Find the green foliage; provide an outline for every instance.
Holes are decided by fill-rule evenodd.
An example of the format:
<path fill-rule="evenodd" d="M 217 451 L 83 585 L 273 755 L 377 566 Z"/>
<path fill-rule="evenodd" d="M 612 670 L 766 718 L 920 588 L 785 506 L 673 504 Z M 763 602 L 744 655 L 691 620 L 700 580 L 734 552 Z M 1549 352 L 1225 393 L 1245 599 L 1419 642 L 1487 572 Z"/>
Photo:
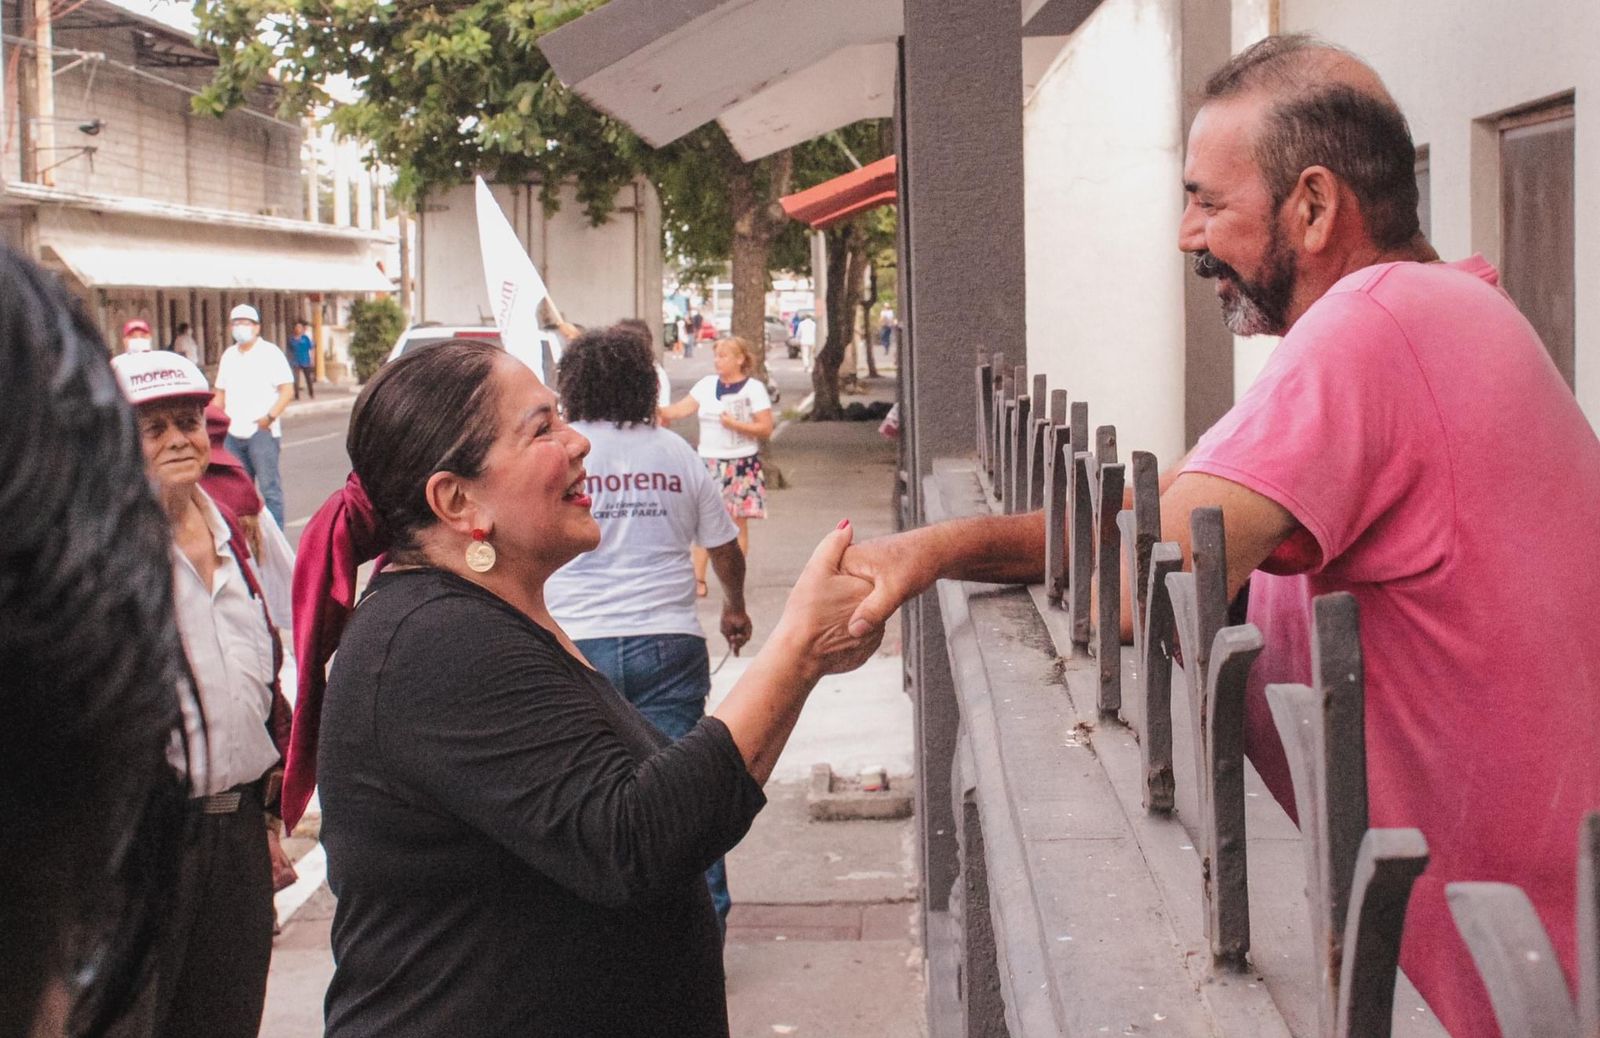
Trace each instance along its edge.
<path fill-rule="evenodd" d="M 865 166 L 892 154 L 893 143 L 889 120 L 863 120 L 794 147 L 794 181 L 791 191 L 801 191 L 854 170 L 856 160 Z M 812 275 L 809 229 L 794 220 L 774 244 L 773 269 L 789 270 L 804 275 Z M 888 251 L 887 263 L 892 265 L 895 242 L 896 214 L 893 207 L 881 207 L 855 218 L 854 222 L 867 232 L 869 251 L 880 264 L 884 261 L 882 253 Z"/>
<path fill-rule="evenodd" d="M 406 316 L 399 304 L 392 296 L 382 296 L 369 300 L 358 300 L 352 304 L 350 314 L 351 337 L 350 352 L 358 381 L 365 383 L 379 368 L 387 354 L 406 327 Z"/>
<path fill-rule="evenodd" d="M 280 88 L 280 115 L 291 118 L 323 110 L 339 134 L 370 141 L 375 158 L 397 170 L 397 198 L 413 205 L 428 190 L 466 182 L 476 173 L 504 182 L 539 181 L 546 209 L 555 210 L 560 185 L 573 182 L 590 221 L 604 223 L 620 189 L 641 172 L 653 181 L 662 200 L 665 252 L 689 279 L 710 280 L 729 261 L 736 238 L 746 244 L 745 256 L 766 254 L 768 266 L 809 272 L 810 260 L 805 227 L 782 218 L 775 196 L 812 185 L 853 168 L 840 144 L 868 163 L 888 153 L 883 121 L 865 122 L 751 164 L 741 160 L 719 125 L 712 123 L 659 150 L 645 145 L 625 125 L 593 109 L 557 80 L 536 43 L 543 34 L 604 4 L 598 0 L 194 0 L 201 42 L 220 59 L 212 82 L 192 103 L 195 111 L 220 116 L 249 98 L 271 76 Z M 325 82 L 347 81 L 359 99 L 334 106 Z"/>
<path fill-rule="evenodd" d="M 281 87 L 280 115 L 292 118 L 332 104 L 324 84 L 337 76 L 350 82 L 360 99 L 333 108 L 330 120 L 340 134 L 370 141 L 378 159 L 398 170 L 397 193 L 410 202 L 428 188 L 465 182 L 475 173 L 511 183 L 534 179 L 544 184 L 544 204 L 553 210 L 558 186 L 571 179 L 591 221 L 604 222 L 618 190 L 642 169 L 649 150 L 630 130 L 579 100 L 556 79 L 536 44 L 539 36 L 601 4 L 604 0 L 482 0 L 465 4 L 448 0 L 195 0 L 201 41 L 220 56 L 213 81 L 192 103 L 196 112 L 220 115 L 241 103 L 271 74 Z"/>

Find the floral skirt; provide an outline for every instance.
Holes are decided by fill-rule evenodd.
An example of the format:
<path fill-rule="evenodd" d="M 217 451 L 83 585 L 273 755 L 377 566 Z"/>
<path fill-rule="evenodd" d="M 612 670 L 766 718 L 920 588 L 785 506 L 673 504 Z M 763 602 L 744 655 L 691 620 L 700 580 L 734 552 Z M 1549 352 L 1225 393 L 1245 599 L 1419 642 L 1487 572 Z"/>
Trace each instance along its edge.
<path fill-rule="evenodd" d="M 731 518 L 766 518 L 765 502 L 766 490 L 761 462 L 757 455 L 747 457 L 728 459 L 702 458 L 712 478 L 720 486 L 725 506 Z"/>

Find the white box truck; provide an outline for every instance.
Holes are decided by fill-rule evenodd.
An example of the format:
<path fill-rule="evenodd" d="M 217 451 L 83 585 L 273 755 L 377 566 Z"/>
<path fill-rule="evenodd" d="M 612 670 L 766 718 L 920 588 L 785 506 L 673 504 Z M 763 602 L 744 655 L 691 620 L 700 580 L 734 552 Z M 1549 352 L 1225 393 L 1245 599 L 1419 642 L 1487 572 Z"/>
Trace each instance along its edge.
<path fill-rule="evenodd" d="M 625 317 L 639 317 L 655 330 L 659 352 L 662 303 L 661 217 L 658 196 L 649 181 L 639 178 L 619 191 L 615 207 L 606 223 L 593 227 L 571 184 L 562 186 L 558 212 L 546 216 L 537 183 L 492 185 L 493 193 L 544 280 L 565 319 L 583 327 L 605 326 Z M 449 326 L 493 325 L 493 315 L 485 285 L 477 229 L 474 187 L 471 183 L 428 194 L 419 209 L 417 239 L 415 322 Z"/>

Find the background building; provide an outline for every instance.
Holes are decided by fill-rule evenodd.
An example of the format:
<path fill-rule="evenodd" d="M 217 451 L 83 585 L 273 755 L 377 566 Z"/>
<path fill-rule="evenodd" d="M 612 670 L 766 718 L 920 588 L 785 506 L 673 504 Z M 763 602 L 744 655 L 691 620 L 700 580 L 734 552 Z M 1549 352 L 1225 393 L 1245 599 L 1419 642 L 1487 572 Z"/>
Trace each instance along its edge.
<path fill-rule="evenodd" d="M 170 343 L 178 323 L 188 323 L 212 365 L 228 342 L 227 313 L 236 303 L 250 302 L 262 313 L 264 337 L 283 344 L 295 317 L 338 319 L 340 302 L 358 294 L 391 291 L 395 283 L 379 264 L 388 237 L 377 231 L 309 220 L 305 137 L 301 125 L 277 119 L 275 91 L 263 88 L 247 105 L 220 118 L 192 113 L 190 100 L 209 80 L 215 63 L 182 28 L 105 0 L 64 4 L 8 5 L 0 18 L 5 33 L 0 58 L 19 74 L 7 81 L 0 152 L 0 237 L 61 275 L 65 284 L 88 305 L 110 343 L 118 342 L 122 321 L 135 316 L 149 319 L 158 345 Z"/>

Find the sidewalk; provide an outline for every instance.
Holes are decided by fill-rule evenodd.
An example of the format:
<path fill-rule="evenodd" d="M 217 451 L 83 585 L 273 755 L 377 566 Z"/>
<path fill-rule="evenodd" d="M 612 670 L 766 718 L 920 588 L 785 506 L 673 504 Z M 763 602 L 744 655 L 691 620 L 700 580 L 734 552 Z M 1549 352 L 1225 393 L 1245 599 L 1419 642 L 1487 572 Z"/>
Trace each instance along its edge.
<path fill-rule="evenodd" d="M 733 900 L 726 954 L 730 1021 L 734 1038 L 792 1035 L 819 1038 L 920 1038 L 926 1034 L 920 957 L 912 929 L 917 897 L 912 821 L 810 822 L 805 785 L 812 763 L 828 762 L 843 776 L 877 764 L 903 780 L 912 767 L 911 706 L 902 691 L 897 621 L 879 655 L 856 673 L 825 679 L 816 689 L 766 789 L 769 802 L 744 841 L 727 856 Z M 754 643 L 739 659 L 729 659 L 713 679 L 712 704 L 728 692 L 776 622 L 793 581 L 819 539 L 847 516 L 861 539 L 890 532 L 895 448 L 871 423 L 789 423 L 776 438 L 766 454 L 782 467 L 790 487 L 769 494 L 769 519 L 753 523 L 746 603 L 756 627 Z M 333 967 L 327 941 L 334 902 L 324 884 L 288 919 L 275 943 L 262 1036 L 266 1038 L 308 1038 L 321 1034 L 322 998 Z M 724 649 L 717 635 L 718 593 L 713 580 L 711 597 L 700 604 L 715 667 Z"/>
<path fill-rule="evenodd" d="M 351 408 L 362 386 L 354 381 L 346 382 L 321 381 L 315 384 L 316 398 L 310 398 L 303 395 L 289 405 L 285 412 L 285 417 L 291 417 L 347 411 Z"/>

